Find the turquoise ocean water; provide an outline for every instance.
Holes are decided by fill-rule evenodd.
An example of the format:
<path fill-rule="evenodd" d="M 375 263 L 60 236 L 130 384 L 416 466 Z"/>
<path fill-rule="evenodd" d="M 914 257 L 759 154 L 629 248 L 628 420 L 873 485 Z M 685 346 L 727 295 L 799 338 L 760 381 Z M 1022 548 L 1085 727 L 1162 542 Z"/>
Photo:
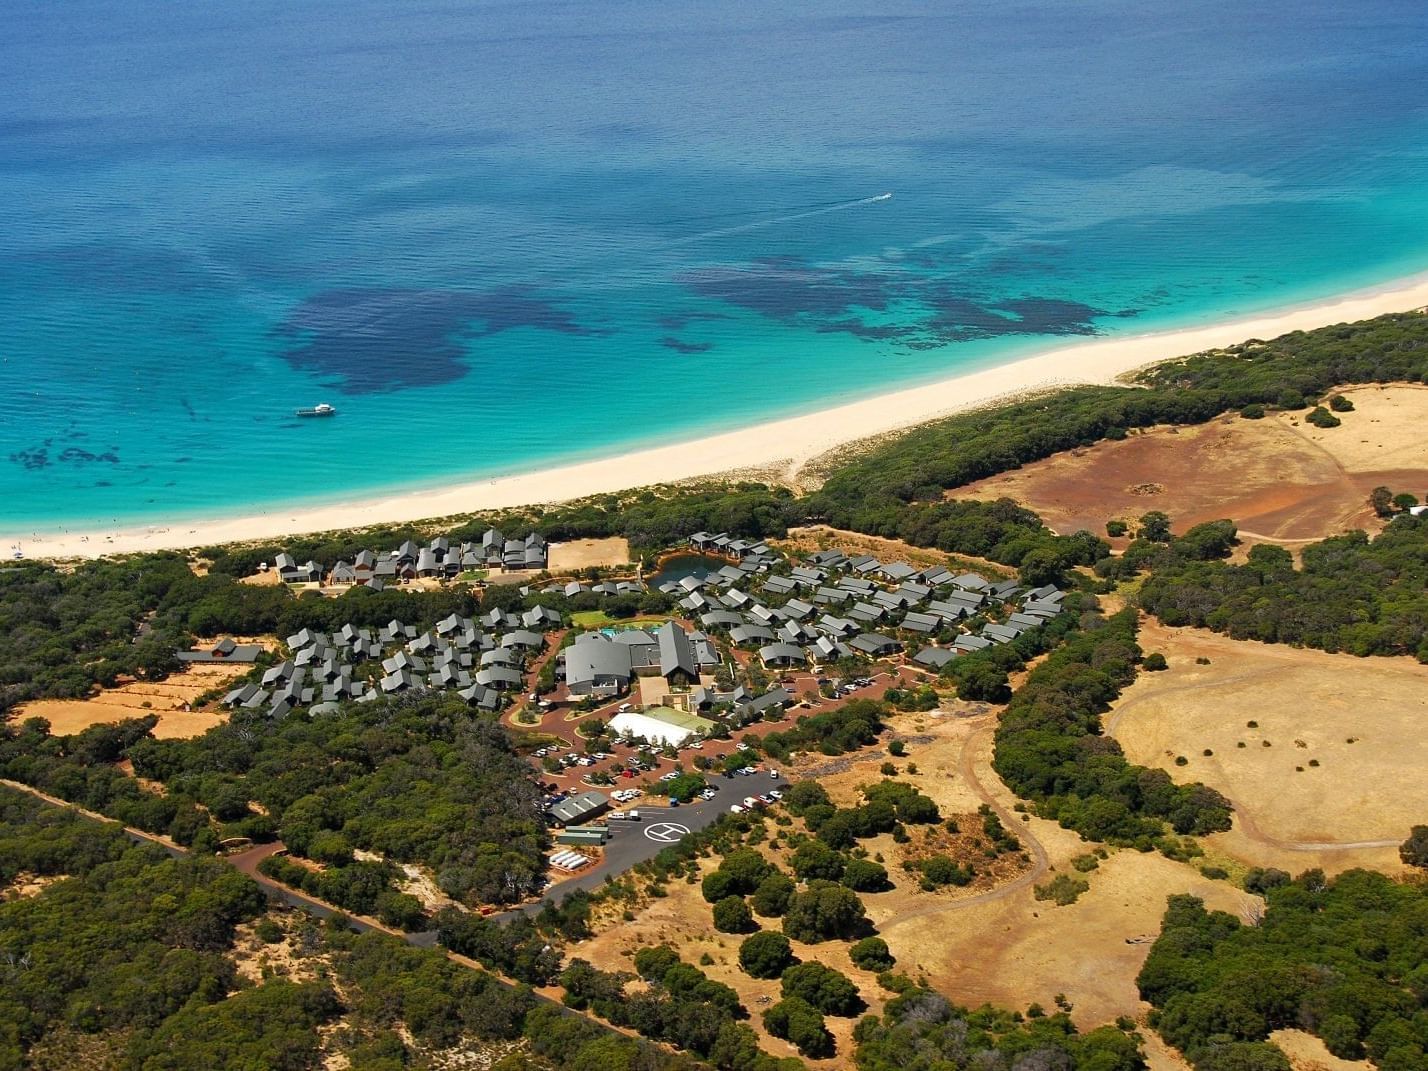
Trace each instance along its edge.
<path fill-rule="evenodd" d="M 930 2 L 698 3 L 687 0 L 588 3 L 0 1 L 0 524 L 6 532 L 223 514 L 497 474 L 735 427 L 1002 360 L 1078 335 L 1144 331 L 1241 315 L 1428 270 L 1428 7 L 1420 2 Z M 296 421 L 291 410 L 323 400 L 340 407 L 335 420 Z"/>

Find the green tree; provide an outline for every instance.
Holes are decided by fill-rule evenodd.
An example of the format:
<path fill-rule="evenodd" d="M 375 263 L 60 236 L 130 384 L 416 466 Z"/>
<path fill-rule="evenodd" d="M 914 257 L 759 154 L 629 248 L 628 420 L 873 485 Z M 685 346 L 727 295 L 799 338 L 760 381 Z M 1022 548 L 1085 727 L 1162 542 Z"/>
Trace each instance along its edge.
<path fill-rule="evenodd" d="M 718 931 L 729 933 L 746 933 L 756 928 L 750 908 L 743 898 L 738 896 L 729 896 L 715 903 L 713 910 L 713 924 Z"/>
<path fill-rule="evenodd" d="M 763 979 L 779 977 L 795 960 L 789 940 L 782 934 L 771 931 L 761 931 L 745 939 L 739 947 L 739 960 L 741 968 L 752 977 Z"/>
<path fill-rule="evenodd" d="M 782 975 L 781 992 L 784 997 L 799 997 L 824 1014 L 846 1017 L 858 1014 L 865 1006 L 854 983 L 840 972 L 817 962 L 805 962 L 788 968 Z"/>
<path fill-rule="evenodd" d="M 811 1058 L 822 1058 L 833 1055 L 835 1042 L 827 1029 L 822 1014 L 805 1001 L 797 997 L 789 997 L 770 1007 L 763 1015 L 764 1027 L 774 1036 L 787 1040 L 795 1046 L 802 1055 Z"/>
<path fill-rule="evenodd" d="M 862 902 L 854 892 L 829 881 L 813 880 L 805 890 L 793 894 L 783 919 L 783 932 L 791 938 L 806 943 L 817 943 L 828 939 L 853 937 L 866 923 L 866 914 Z"/>
<path fill-rule="evenodd" d="M 1400 859 L 1407 865 L 1419 868 L 1428 868 L 1428 825 L 1414 825 L 1410 831 L 1410 835 L 1399 848 Z"/>
<path fill-rule="evenodd" d="M 795 888 L 794 882 L 781 872 L 775 872 L 762 881 L 753 894 L 751 906 L 756 913 L 765 917 L 779 917 L 784 913 Z"/>
<path fill-rule="evenodd" d="M 1152 542 L 1167 542 L 1171 539 L 1170 519 L 1168 515 L 1161 511 L 1150 511 L 1140 517 L 1139 522 L 1139 538 Z"/>
<path fill-rule="evenodd" d="M 882 972 L 889 970 L 895 965 L 895 959 L 884 939 L 876 936 L 869 936 L 853 944 L 849 950 L 850 957 L 855 966 L 867 971 Z"/>

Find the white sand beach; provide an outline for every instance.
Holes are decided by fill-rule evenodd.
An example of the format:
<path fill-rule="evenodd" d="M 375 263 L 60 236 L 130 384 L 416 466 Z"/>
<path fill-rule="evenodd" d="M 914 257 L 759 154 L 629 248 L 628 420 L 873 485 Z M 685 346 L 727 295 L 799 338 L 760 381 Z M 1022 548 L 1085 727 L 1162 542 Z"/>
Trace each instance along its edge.
<path fill-rule="evenodd" d="M 1063 386 L 1110 383 L 1127 372 L 1159 361 L 1235 343 L 1428 306 L 1428 274 L 1321 302 L 1203 327 L 1059 344 L 1026 359 L 739 430 L 542 470 L 411 493 L 309 508 L 300 504 L 274 505 L 265 513 L 219 519 L 179 518 L 159 525 L 112 530 L 7 533 L 0 537 L 0 547 L 22 546 L 26 558 L 81 558 L 162 549 L 178 549 L 449 516 L 487 509 L 558 502 L 603 493 L 742 470 L 777 468 L 792 475 L 808 462 L 840 446 L 1025 393 Z"/>

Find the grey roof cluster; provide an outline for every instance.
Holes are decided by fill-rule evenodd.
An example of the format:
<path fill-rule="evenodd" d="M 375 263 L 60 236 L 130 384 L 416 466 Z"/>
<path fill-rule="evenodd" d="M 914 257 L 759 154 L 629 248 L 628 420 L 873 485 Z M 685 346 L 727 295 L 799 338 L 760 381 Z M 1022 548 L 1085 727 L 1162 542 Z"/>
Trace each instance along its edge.
<path fill-rule="evenodd" d="M 543 570 L 548 565 L 548 549 L 544 536 L 533 532 L 521 538 L 506 538 L 498 529 L 488 529 L 481 540 L 454 544 L 446 537 L 440 535 L 424 545 L 408 539 L 398 547 L 383 554 L 364 549 L 350 562 L 339 559 L 328 576 L 332 584 L 364 584 L 380 588 L 386 581 L 419 577 L 451 578 L 466 570 L 485 568 L 501 568 L 507 570 Z M 321 567 L 312 560 L 299 567 L 290 554 L 280 553 L 275 560 L 275 567 L 283 581 L 321 581 L 323 574 Z"/>
<path fill-rule="evenodd" d="M 744 563 L 752 559 L 761 559 L 772 565 L 778 558 L 763 540 L 750 540 L 733 537 L 726 532 L 711 533 L 700 531 L 689 537 L 688 543 L 692 549 L 704 553 L 726 555 Z"/>
<path fill-rule="evenodd" d="M 297 707 L 346 700 L 369 701 L 379 696 L 420 689 L 454 690 L 466 701 L 484 709 L 499 709 L 502 692 L 520 688 L 524 682 L 519 668 L 527 651 L 540 650 L 545 638 L 536 632 L 516 627 L 498 636 L 484 630 L 475 620 L 452 613 L 426 632 L 395 619 L 376 629 L 347 624 L 330 634 L 305 628 L 285 639 L 291 657 L 265 671 L 259 684 L 247 683 L 230 691 L 222 701 L 228 707 L 268 710 L 270 716 L 281 717 Z M 372 662 L 380 664 L 381 675 L 371 681 L 361 678 L 359 666 Z"/>
<path fill-rule="evenodd" d="M 1038 627 L 1059 614 L 1064 593 L 1049 585 L 1022 594 L 1020 609 L 1009 614 L 1005 623 L 989 622 L 983 625 L 980 634 L 963 633 L 957 636 L 950 647 L 927 646 L 915 655 L 913 661 L 927 667 L 939 670 L 959 654 L 984 649 L 1013 640 L 1030 629 Z"/>
<path fill-rule="evenodd" d="M 639 669 L 658 667 L 660 675 L 668 677 L 681 673 L 692 681 L 697 681 L 700 669 L 718 664 L 719 656 L 714 646 L 702 632 L 689 633 L 672 621 L 667 621 L 653 634 L 640 630 L 625 630 L 610 637 L 594 632 L 582 634 L 561 653 L 567 686 L 577 694 L 608 688 L 625 689 Z"/>

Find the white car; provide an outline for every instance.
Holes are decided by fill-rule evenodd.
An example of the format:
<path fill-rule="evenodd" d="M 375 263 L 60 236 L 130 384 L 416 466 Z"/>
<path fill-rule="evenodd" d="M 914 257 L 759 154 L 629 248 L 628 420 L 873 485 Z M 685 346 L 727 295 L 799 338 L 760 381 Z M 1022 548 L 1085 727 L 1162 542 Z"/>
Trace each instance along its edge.
<path fill-rule="evenodd" d="M 745 812 L 745 808 L 739 804 L 734 804 L 729 807 L 730 813 L 740 814 Z"/>

